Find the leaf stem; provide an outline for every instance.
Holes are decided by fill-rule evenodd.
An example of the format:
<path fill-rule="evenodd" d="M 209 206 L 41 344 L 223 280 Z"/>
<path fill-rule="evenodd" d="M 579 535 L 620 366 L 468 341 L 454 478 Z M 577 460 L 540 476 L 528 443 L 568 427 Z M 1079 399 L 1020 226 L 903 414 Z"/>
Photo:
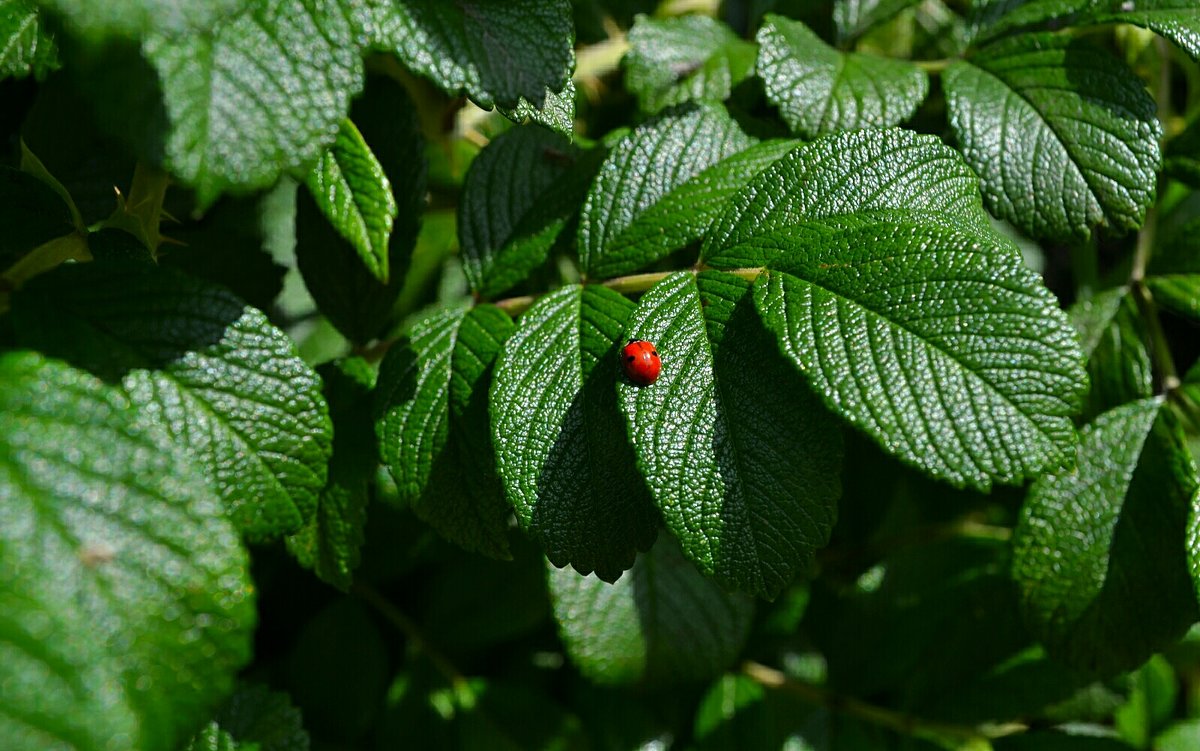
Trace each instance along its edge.
<path fill-rule="evenodd" d="M 868 703 L 856 698 L 837 693 L 822 686 L 796 680 L 778 670 L 749 660 L 742 665 L 742 673 L 766 688 L 784 691 L 810 703 L 863 720 L 869 723 L 909 736 L 923 737 L 935 740 L 952 740 L 983 745 L 990 740 L 1027 731 L 1027 726 L 1020 723 L 972 726 L 945 723 L 918 717 Z"/>
<path fill-rule="evenodd" d="M 461 672 L 438 650 L 427 641 L 421 629 L 413 620 L 373 587 L 365 582 L 355 581 L 350 591 L 375 609 L 404 635 L 414 649 L 425 654 L 432 664 L 449 682 L 457 694 L 473 694 L 469 682 Z"/>
<path fill-rule="evenodd" d="M 942 59 L 910 61 L 914 65 L 929 75 L 940 75 L 954 60 L 947 58 Z"/>

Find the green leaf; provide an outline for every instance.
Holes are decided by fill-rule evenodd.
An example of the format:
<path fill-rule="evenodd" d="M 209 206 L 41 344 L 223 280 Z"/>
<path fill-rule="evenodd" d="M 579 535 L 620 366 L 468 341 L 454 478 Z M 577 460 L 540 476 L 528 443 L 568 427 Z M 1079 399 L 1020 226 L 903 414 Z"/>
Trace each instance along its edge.
<path fill-rule="evenodd" d="M 1072 323 L 1079 333 L 1087 363 L 1090 386 L 1085 414 L 1091 417 L 1114 407 L 1153 395 L 1153 365 L 1143 337 L 1144 324 L 1128 288 L 1123 287 L 1100 292 L 1091 299 L 1075 304 L 1068 313 Z"/>
<path fill-rule="evenodd" d="M 814 552 L 826 543 L 836 515 L 836 500 L 840 493 L 841 438 L 838 428 L 782 357 L 755 314 L 748 281 L 722 272 L 675 273 L 644 294 L 627 326 L 626 336 L 654 342 L 664 364 L 658 382 L 646 388 L 620 382 L 618 392 L 641 468 L 668 528 L 680 539 L 685 555 L 724 586 L 773 598 L 811 559 Z"/>
<path fill-rule="evenodd" d="M 485 305 L 471 309 L 445 311 L 414 326 L 406 340 L 391 347 L 381 366 L 377 389 L 377 430 L 382 458 L 395 480 L 401 497 L 411 504 L 416 514 L 449 540 L 469 550 L 500 558 L 508 558 L 507 524 L 509 509 L 496 468 L 487 412 L 487 387 L 495 357 L 514 327 L 508 316 L 495 306 Z"/>
<path fill-rule="evenodd" d="M 640 474 L 617 407 L 616 391 L 622 331 L 634 304 L 604 287 L 573 285 L 545 296 L 521 317 L 519 327 L 503 348 L 491 391 L 492 433 L 498 468 L 520 525 L 538 540 L 552 564 L 561 567 L 571 563 L 580 574 L 595 572 L 602 581 L 613 582 L 633 564 L 637 552 L 649 549 L 657 534 L 659 519 Z"/>
<path fill-rule="evenodd" d="M 578 240 L 581 268 L 586 276 L 601 267 L 609 253 L 622 246 L 623 234 L 643 215 L 677 188 L 719 161 L 752 145 L 754 140 L 742 131 L 721 105 L 703 104 L 668 111 L 640 126 L 616 143 L 601 167 L 581 211 Z M 628 263 L 642 266 L 656 258 L 651 254 L 638 254 L 625 251 L 636 258 Z"/>
<path fill-rule="evenodd" d="M 489 143 L 472 162 L 464 182 L 459 214 L 458 230 L 464 269 L 472 292 L 488 298 L 507 290 L 524 279 L 544 262 L 572 213 L 577 210 L 586 188 L 569 190 L 565 178 L 582 153 L 564 137 L 541 127 L 513 127 Z"/>
<path fill-rule="evenodd" d="M 1163 655 L 1155 655 L 1131 675 L 1131 687 L 1128 701 L 1114 712 L 1114 724 L 1123 739 L 1136 748 L 1149 748 L 1156 729 L 1164 725 L 1172 717 L 1178 696 L 1177 677 L 1175 671 Z"/>
<path fill-rule="evenodd" d="M 219 287 L 144 263 L 111 261 L 63 266 L 38 278 L 13 297 L 13 318 L 18 340 L 68 360 L 122 386 L 146 420 L 162 428 L 205 469 L 239 529 L 250 539 L 260 540 L 296 531 L 315 511 L 331 449 L 331 427 L 318 376 L 297 357 L 294 343 L 262 314 Z"/>
<path fill-rule="evenodd" d="M 389 278 L 389 241 L 397 211 L 397 206 L 386 173 L 351 120 L 343 120 L 336 140 L 307 175 L 306 184 L 317 206 L 342 237 L 356 251 L 367 270 L 384 285 Z"/>
<path fill-rule="evenodd" d="M 0 736 L 11 751 L 36 751 L 48 748 L 176 748 L 232 688 L 235 671 L 249 659 L 255 613 L 248 559 L 216 495 L 162 433 L 137 424 L 133 406 L 118 389 L 106 387 L 94 377 L 31 353 L 10 352 L 0 355 L 0 707 Z"/>
<path fill-rule="evenodd" d="M 1176 179 L 1194 188 L 1200 187 L 1200 117 L 1191 121 L 1184 130 L 1173 137 L 1166 144 L 1164 156 L 1164 173 L 1171 178 Z"/>
<path fill-rule="evenodd" d="M 676 187 L 627 226 L 593 266 L 593 275 L 602 278 L 613 277 L 634 271 L 702 239 L 715 220 L 721 216 L 730 200 L 759 174 L 800 144 L 794 140 L 772 140 L 753 145 L 720 161 Z"/>
<path fill-rule="evenodd" d="M 1159 751 L 1189 751 L 1200 746 L 1200 719 L 1189 719 L 1176 722 L 1165 730 L 1155 739 L 1153 747 Z"/>
<path fill-rule="evenodd" d="M 250 744 L 244 745 L 235 740 L 231 734 L 220 728 L 216 722 L 212 722 L 191 739 L 185 747 L 185 751 L 259 751 L 257 744 Z"/>
<path fill-rule="evenodd" d="M 1194 320 L 1200 321 L 1200 272 L 1190 274 L 1167 274 L 1149 277 L 1146 282 L 1155 299 L 1165 307 Z"/>
<path fill-rule="evenodd" d="M 123 37 L 127 39 L 137 39 L 149 34 L 194 33 L 210 29 L 252 4 L 246 0 L 216 0 L 200 3 L 180 3 L 173 0 L 106 0 L 100 3 L 89 0 L 35 0 L 46 10 L 61 16 L 70 30 L 92 42 L 101 42 L 107 37 Z"/>
<path fill-rule="evenodd" d="M 360 549 L 363 543 L 370 483 L 379 464 L 373 421 L 372 402 L 375 374 L 368 363 L 360 358 L 348 358 L 329 364 L 318 370 L 325 383 L 325 395 L 329 405 L 334 430 L 333 445 L 327 481 L 320 494 L 316 513 L 299 532 L 287 538 L 287 547 L 301 565 L 313 571 L 319 578 L 344 591 L 350 588 L 352 573 L 360 561 Z"/>
<path fill-rule="evenodd" d="M 54 37 L 46 28 L 34 0 L 0 0 L 0 80 L 9 77 L 21 78 L 31 75 L 40 80 L 58 67 L 58 55 Z"/>
<path fill-rule="evenodd" d="M 677 542 L 663 535 L 650 551 L 639 556 L 630 573 L 612 585 L 591 576 L 585 577 L 568 568 L 548 568 L 551 595 L 561 634 L 571 660 L 586 677 L 600 684 L 661 683 L 682 683 L 705 680 L 717 675 L 737 657 L 747 636 L 754 608 L 753 600 L 745 595 L 725 592 L 681 556 Z"/>
<path fill-rule="evenodd" d="M 257 744 L 260 751 L 309 751 L 309 737 L 304 728 L 300 711 L 293 706 L 289 696 L 260 685 L 242 686 L 218 713 L 217 723 L 241 743 L 243 749 L 247 743 Z"/>
<path fill-rule="evenodd" d="M 995 751 L 1128 751 L 1131 747 L 1116 738 L 1087 733 L 1085 726 L 1078 729 L 1056 730 L 1038 730 L 1000 738 L 993 742 L 992 747 Z"/>
<path fill-rule="evenodd" d="M 920 0 L 835 0 L 833 11 L 833 18 L 840 42 L 845 43 L 853 40 L 872 28 L 890 19 L 911 6 L 918 4 Z"/>
<path fill-rule="evenodd" d="M 530 123 L 539 124 L 568 137 L 573 137 L 575 112 L 576 86 L 572 79 L 559 93 L 547 89 L 543 100 L 537 105 L 522 97 L 519 104 L 513 108 L 498 106 L 497 110 L 507 118 L 517 123 Z M 574 56 L 572 55 L 570 68 L 574 69 Z"/>
<path fill-rule="evenodd" d="M 1139 227 L 1154 196 L 1155 176 L 1161 162 L 1159 143 L 1161 132 L 1154 101 L 1133 71 L 1106 52 L 1077 39 L 1049 34 L 1027 34 L 993 44 L 966 62 L 953 63 L 943 76 L 952 127 L 966 159 L 979 174 L 990 211 L 1034 237 L 1066 241 L 1087 237 L 1096 223 L 1122 231 Z"/>
<path fill-rule="evenodd" d="M 929 92 L 928 76 L 922 70 L 909 62 L 856 53 L 844 53 L 828 46 L 803 23 L 768 13 L 756 37 L 760 46 L 756 72 L 763 81 L 767 98 L 779 108 L 782 118 L 793 131 L 807 137 L 860 128 L 894 126 L 910 118 Z"/>
<path fill-rule="evenodd" d="M 362 345 L 382 335 L 393 322 L 390 314 L 402 288 L 423 215 L 426 190 L 426 160 L 415 107 L 401 85 L 382 77 L 371 77 L 364 96 L 356 101 L 350 116 L 378 160 L 390 184 L 398 209 L 388 241 L 388 283 L 383 283 L 362 264 L 360 255 L 331 225 L 307 191 L 300 191 L 296 213 L 296 259 L 305 283 L 322 314 L 351 341 Z"/>
<path fill-rule="evenodd" d="M 6 167 L 0 167 L 0 223 L 5 229 L 0 235 L 0 271 L 5 270 L 28 252 L 49 241 L 74 231 L 72 215 L 69 208 L 51 186 L 31 174 Z"/>
<path fill-rule="evenodd" d="M 520 109 L 522 104 L 541 109 L 547 101 L 547 92 L 561 92 L 567 86 L 573 66 L 573 27 L 570 4 L 567 0 L 463 0 L 451 4 L 438 0 L 406 0 L 377 5 L 375 23 L 370 32 L 373 44 L 392 51 L 414 71 L 426 77 L 450 94 L 464 93 L 486 110 L 495 105 Z"/>
<path fill-rule="evenodd" d="M 977 177 L 956 152 L 936 138 L 899 130 L 853 132 L 827 137 L 788 153 L 753 179 L 732 200 L 707 234 L 701 255 L 703 261 L 722 268 L 765 266 L 773 254 L 755 245 L 754 239 L 784 228 L 810 225 L 832 231 L 864 222 L 916 224 L 942 224 L 994 243 L 998 235 L 992 231 L 980 199 Z"/>
<path fill-rule="evenodd" d="M 625 88 L 636 96 L 643 111 L 652 112 L 685 102 L 702 100 L 723 101 L 728 98 L 733 88 L 752 73 L 757 50 L 756 46 L 739 38 L 729 26 L 706 16 L 692 15 L 658 20 L 640 14 L 628 34 L 629 50 L 623 59 Z"/>
<path fill-rule="evenodd" d="M 1034 273 L 1001 248 L 943 227 L 882 223 L 834 233 L 801 227 L 776 232 L 757 241 L 781 256 L 755 285 L 755 301 L 768 327 L 778 336 L 780 345 L 831 409 L 874 438 L 887 451 L 920 470 L 954 484 L 986 489 L 994 482 L 1015 483 L 1068 462 L 1076 441 L 1070 416 L 1077 411 L 1086 382 L 1075 337 L 1053 296 Z"/>
<path fill-rule="evenodd" d="M 1185 532 L 1197 486 L 1196 470 L 1177 424 L 1158 398 L 1130 403 L 1105 413 L 1082 431 L 1076 471 L 1043 477 L 1031 487 L 1014 534 L 1013 576 L 1019 588 L 1023 613 L 1030 628 L 1052 654 L 1072 665 L 1102 673 L 1129 669 L 1142 663 L 1154 652 L 1179 638 L 1199 616 L 1186 553 Z"/>
<path fill-rule="evenodd" d="M 156 72 L 169 129 L 163 136 L 166 168 L 196 190 L 198 204 L 205 208 L 226 190 L 244 192 L 272 185 L 281 174 L 313 165 L 335 139 L 352 97 L 362 86 L 361 60 L 347 0 L 283 0 L 253 3 L 249 11 L 238 15 L 217 13 L 225 22 L 202 25 L 205 31 L 171 36 L 154 33 L 142 43 L 146 59 Z M 153 3 L 174 8 L 222 8 L 217 4 Z"/>

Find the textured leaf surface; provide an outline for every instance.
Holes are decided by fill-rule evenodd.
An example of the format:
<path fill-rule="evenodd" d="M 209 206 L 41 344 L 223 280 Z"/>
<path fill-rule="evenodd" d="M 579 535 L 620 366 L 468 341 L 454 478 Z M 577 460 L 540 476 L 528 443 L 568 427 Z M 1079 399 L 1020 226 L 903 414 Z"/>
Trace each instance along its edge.
<path fill-rule="evenodd" d="M 385 285 L 389 278 L 389 241 L 397 211 L 397 206 L 387 175 L 358 130 L 350 120 L 343 120 L 337 138 L 306 178 L 306 184 L 317 206 L 338 232 L 354 249 L 369 272 Z"/>
<path fill-rule="evenodd" d="M 574 60 L 573 49 L 574 32 L 570 4 L 567 0 L 465 0 L 449 3 L 439 0 L 406 0 L 380 4 L 374 33 L 375 43 L 395 52 L 411 69 L 425 76 L 449 93 L 465 93 L 478 104 L 489 109 L 495 104 L 507 108 L 518 108 L 524 98 L 526 105 L 542 109 L 548 92 L 560 92 L 567 86 Z"/>
<path fill-rule="evenodd" d="M 688 101 L 710 100 L 722 101 L 728 98 L 733 88 L 752 72 L 757 51 L 754 45 L 739 38 L 729 26 L 703 15 L 690 15 L 659 20 L 639 15 L 628 34 L 629 50 L 622 62 L 625 72 L 625 87 L 636 96 L 643 111 L 652 112 Z"/>
<path fill-rule="evenodd" d="M 513 108 L 498 106 L 497 110 L 514 122 L 539 124 L 568 137 L 573 136 L 574 128 L 576 89 L 575 83 L 571 79 L 559 93 L 546 89 L 544 99 L 537 105 L 522 97 L 519 104 Z M 574 68 L 574 56 L 569 67 Z"/>
<path fill-rule="evenodd" d="M 344 591 L 350 588 L 352 573 L 359 563 L 369 494 L 369 484 L 374 478 L 379 462 L 373 422 L 372 393 L 375 375 L 370 365 L 360 358 L 348 358 L 324 366 L 318 371 L 323 379 L 333 425 L 333 446 L 326 485 L 321 491 L 316 513 L 298 533 L 287 538 L 287 548 L 304 567 L 310 569 L 321 579 Z"/>
<path fill-rule="evenodd" d="M 225 502 L 237 527 L 250 538 L 261 539 L 295 531 L 315 510 L 331 449 L 331 427 L 318 376 L 297 357 L 293 341 L 269 323 L 265 316 L 219 287 L 144 263 L 115 262 L 68 265 L 35 280 L 13 299 L 14 325 L 22 341 L 122 384 L 145 418 L 163 429 L 202 466 Z"/>
<path fill-rule="evenodd" d="M 30 353 L 0 354 L 0 737 L 11 751 L 51 749 L 170 748 L 177 746 L 230 690 L 236 670 L 248 659 L 255 616 L 247 558 L 217 496 L 163 434 L 137 426 L 132 406 L 122 393 L 87 374 Z"/>
<path fill-rule="evenodd" d="M 626 327 L 627 337 L 654 341 L 664 364 L 658 382 L 646 388 L 620 382 L 618 392 L 641 468 L 668 528 L 680 539 L 685 555 L 722 585 L 769 597 L 775 596 L 826 542 L 836 515 L 842 443 L 837 426 L 778 352 L 754 311 L 749 282 L 722 272 L 675 273 L 644 295 Z"/>
<path fill-rule="evenodd" d="M 260 685 L 242 686 L 218 713 L 217 720 L 221 728 L 227 731 L 242 744 L 258 744 L 258 751 L 309 751 L 309 739 L 299 710 L 293 706 L 289 696 Z"/>
<path fill-rule="evenodd" d="M 397 213 L 388 242 L 389 281 L 383 283 L 363 265 L 356 250 L 332 227 L 308 192 L 300 191 L 296 213 L 296 259 L 306 285 L 321 312 L 342 334 L 355 343 L 366 343 L 383 334 L 391 323 L 391 312 L 400 292 L 419 230 L 426 192 L 426 167 L 423 142 L 414 106 L 402 86 L 386 78 L 372 77 L 364 96 L 355 102 L 350 116 L 382 166 L 391 186 L 397 206 Z"/>
<path fill-rule="evenodd" d="M 570 569 L 549 568 L 549 583 L 556 618 L 570 658 L 585 676 L 601 684 L 658 683 L 680 683 L 708 679 L 720 673 L 739 653 L 749 631 L 754 605 L 751 597 L 723 591 L 682 556 L 676 541 L 663 535 L 650 551 L 639 556 L 632 570 L 613 585 L 592 576 L 583 577 Z"/>
<path fill-rule="evenodd" d="M 846 41 L 853 40 L 871 28 L 888 20 L 907 8 L 918 4 L 920 0 L 835 0 L 833 11 L 833 17 L 839 40 Z"/>
<path fill-rule="evenodd" d="M 1023 613 L 1031 629 L 1053 654 L 1070 664 L 1101 673 L 1137 667 L 1155 651 L 1179 638 L 1198 615 L 1186 551 L 1185 532 L 1197 486 L 1196 470 L 1178 426 L 1158 399 L 1146 399 L 1112 409 L 1082 431 L 1076 471 L 1043 477 L 1031 488 L 1014 534 L 1013 576 L 1019 588 Z"/>
<path fill-rule="evenodd" d="M 185 747 L 185 751 L 259 751 L 256 745 L 249 746 L 241 744 L 228 732 L 220 728 L 216 722 L 210 722 L 206 727 L 193 737 Z"/>
<path fill-rule="evenodd" d="M 722 160 L 673 189 L 626 227 L 593 266 L 593 275 L 602 278 L 609 278 L 632 272 L 702 239 L 715 220 L 721 216 L 730 200 L 760 173 L 801 143 L 794 140 L 772 140 L 753 145 Z"/>
<path fill-rule="evenodd" d="M 590 274 L 604 263 L 606 255 L 621 242 L 622 235 L 642 215 L 677 188 L 719 161 L 752 145 L 753 139 L 745 135 L 721 105 L 707 104 L 668 111 L 637 128 L 616 144 L 601 167 L 582 209 L 578 240 L 581 266 L 584 274 Z M 640 259 L 640 265 L 648 261 Z"/>
<path fill-rule="evenodd" d="M 582 199 L 582 190 L 564 190 L 565 177 L 581 154 L 564 136 L 538 126 L 512 128 L 493 140 L 472 162 L 463 186 L 458 226 L 463 268 L 472 291 L 486 297 L 503 292 L 524 279 L 545 260 L 572 212 Z"/>
<path fill-rule="evenodd" d="M 488 419 L 487 387 L 494 361 L 514 326 L 509 318 L 496 307 L 485 305 L 470 310 L 445 311 L 414 326 L 406 341 L 391 348 L 381 367 L 377 390 L 377 430 L 382 458 L 394 477 L 401 497 L 413 506 L 414 511 L 442 535 L 467 549 L 496 557 L 508 557 L 507 524 L 509 509 L 495 464 Z"/>
<path fill-rule="evenodd" d="M 1117 406 L 1151 396 L 1153 392 L 1152 362 L 1142 334 L 1144 323 L 1140 321 L 1136 305 L 1126 287 L 1101 292 L 1086 302 L 1073 306 L 1069 313 L 1072 323 L 1079 333 L 1087 363 L 1090 385 L 1085 414 L 1091 417 Z"/>
<path fill-rule="evenodd" d="M 755 300 L 766 324 L 777 334 L 781 346 L 832 410 L 872 436 L 884 449 L 921 470 L 951 482 L 986 489 L 993 481 L 1015 483 L 1070 459 L 1076 440 L 1070 416 L 1077 412 L 1086 381 L 1076 339 L 1057 303 L 1035 274 L 1005 250 L 943 227 L 869 223 L 834 234 L 805 227 L 783 230 L 756 240 L 781 256 L 756 283 Z"/>
<path fill-rule="evenodd" d="M 701 256 L 707 263 L 724 268 L 764 266 L 774 254 L 770 249 L 755 245 L 754 238 L 788 227 L 809 226 L 830 230 L 872 222 L 906 224 L 944 224 L 982 238 L 996 238 L 981 203 L 977 177 L 956 152 L 936 138 L 901 130 L 851 132 L 828 137 L 789 152 L 749 182 L 733 199 L 707 235 Z"/>
<path fill-rule="evenodd" d="M 0 80 L 9 76 L 20 78 L 30 75 L 41 78 L 58 66 L 57 49 L 52 35 L 47 31 L 33 0 L 0 0 Z"/>
<path fill-rule="evenodd" d="M 1194 274 L 1171 274 L 1156 276 L 1147 279 L 1147 283 L 1155 298 L 1165 306 L 1180 314 L 1200 321 L 1200 273 Z"/>
<path fill-rule="evenodd" d="M 181 3 L 174 0 L 107 0 L 100 2 L 85 0 L 36 0 L 41 6 L 61 16 L 72 31 L 96 42 L 102 41 L 105 37 L 120 36 L 135 40 L 148 33 L 194 32 L 209 29 L 252 4 L 249 0 L 215 0 L 199 3 Z"/>
<path fill-rule="evenodd" d="M 634 564 L 635 553 L 648 549 L 655 539 L 660 520 L 638 471 L 616 400 L 621 335 L 634 303 L 603 287 L 569 286 L 544 297 L 521 317 L 519 327 L 503 348 L 491 391 L 492 433 L 497 452 L 497 465 L 520 524 L 537 538 L 550 561 L 560 567 L 570 564 L 583 575 L 595 571 L 600 580 L 612 582 Z"/>
<path fill-rule="evenodd" d="M 351 98 L 362 86 L 361 60 L 347 0 L 279 0 L 254 3 L 250 10 L 219 24 L 204 25 L 205 31 L 174 36 L 152 35 L 142 45 L 147 59 L 158 75 L 169 131 L 164 138 L 166 168 L 195 188 L 200 205 L 208 205 L 226 190 L 246 191 L 266 187 L 287 171 L 313 164 L 334 140 Z M 176 8 L 213 7 L 205 3 L 162 3 Z"/>
<path fill-rule="evenodd" d="M 967 161 L 979 173 L 990 210 L 1032 236 L 1059 240 L 1086 237 L 1094 225 L 1103 223 L 1121 231 L 1139 227 L 1154 196 L 1155 174 L 1162 161 L 1158 142 L 1161 132 L 1154 102 L 1135 73 L 1108 53 L 1079 40 L 1048 34 L 1027 34 L 993 44 L 966 62 L 953 63 L 944 77 L 951 124 Z"/>
<path fill-rule="evenodd" d="M 794 132 L 809 137 L 845 130 L 896 125 L 910 118 L 928 93 L 928 78 L 922 70 L 911 63 L 863 54 L 841 52 L 828 46 L 803 23 L 768 13 L 757 35 L 760 48 L 757 63 L 757 74 L 763 81 L 768 99 L 779 108 L 782 118 Z"/>

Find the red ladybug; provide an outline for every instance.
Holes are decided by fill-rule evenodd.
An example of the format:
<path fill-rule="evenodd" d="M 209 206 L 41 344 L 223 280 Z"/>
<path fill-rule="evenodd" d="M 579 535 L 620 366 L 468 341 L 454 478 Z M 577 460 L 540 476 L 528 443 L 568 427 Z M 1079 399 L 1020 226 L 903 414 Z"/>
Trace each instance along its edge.
<path fill-rule="evenodd" d="M 648 341 L 631 339 L 621 352 L 621 361 L 625 375 L 634 384 L 640 386 L 648 386 L 652 384 L 658 379 L 661 369 L 661 361 L 654 344 Z"/>

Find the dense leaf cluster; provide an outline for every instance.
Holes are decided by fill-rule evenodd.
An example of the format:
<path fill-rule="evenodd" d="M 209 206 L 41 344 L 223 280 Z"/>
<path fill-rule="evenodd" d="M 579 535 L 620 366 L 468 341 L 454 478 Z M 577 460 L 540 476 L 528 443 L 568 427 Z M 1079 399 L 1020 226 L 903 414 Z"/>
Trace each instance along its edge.
<path fill-rule="evenodd" d="M 1200 741 L 1195 689 L 1200 554 L 1200 11 L 1192 0 L 857 0 L 694 3 L 582 0 L 113 0 L 0 0 L 0 443 L 0 747 L 15 749 L 596 748 L 1194 748 Z M 633 338 L 654 342 L 663 370 L 650 386 L 629 381 L 617 353 Z"/>

